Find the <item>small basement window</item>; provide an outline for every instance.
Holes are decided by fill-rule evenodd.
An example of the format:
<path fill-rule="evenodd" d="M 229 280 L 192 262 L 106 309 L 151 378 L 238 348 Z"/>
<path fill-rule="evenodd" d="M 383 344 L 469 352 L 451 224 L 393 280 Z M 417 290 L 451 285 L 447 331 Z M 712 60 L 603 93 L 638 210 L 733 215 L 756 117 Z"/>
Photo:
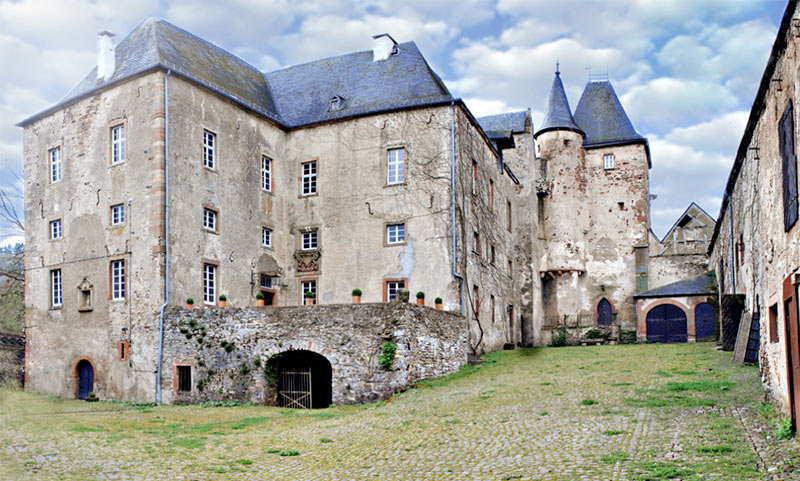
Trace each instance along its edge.
<path fill-rule="evenodd" d="M 191 392 L 191 366 L 176 366 L 177 372 L 178 392 Z"/>

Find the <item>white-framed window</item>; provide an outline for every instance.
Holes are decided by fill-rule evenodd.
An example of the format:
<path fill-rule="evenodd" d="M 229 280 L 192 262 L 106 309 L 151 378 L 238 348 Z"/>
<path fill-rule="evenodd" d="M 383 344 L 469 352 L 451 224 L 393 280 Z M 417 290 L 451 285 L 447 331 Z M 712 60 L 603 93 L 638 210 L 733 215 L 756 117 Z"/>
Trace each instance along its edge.
<path fill-rule="evenodd" d="M 203 229 L 209 231 L 216 232 L 218 225 L 218 220 L 217 218 L 218 214 L 215 210 L 208 208 L 203 208 Z"/>
<path fill-rule="evenodd" d="M 51 295 L 51 304 L 54 308 L 58 307 L 62 307 L 63 303 L 62 292 L 63 294 L 62 285 L 62 274 L 61 269 L 55 269 L 50 271 Z"/>
<path fill-rule="evenodd" d="M 266 227 L 262 227 L 262 240 L 261 238 L 262 247 L 271 248 L 272 246 L 272 230 Z"/>
<path fill-rule="evenodd" d="M 405 148 L 389 149 L 388 151 L 387 158 L 387 184 L 401 184 L 404 182 L 405 170 Z"/>
<path fill-rule="evenodd" d="M 265 274 L 261 274 L 260 277 L 260 287 L 263 289 L 272 289 L 273 287 L 273 277 L 269 275 Z"/>
<path fill-rule="evenodd" d="M 51 183 L 59 182 L 62 178 L 62 163 L 61 148 L 57 147 L 49 151 L 50 169 L 50 173 Z"/>
<path fill-rule="evenodd" d="M 405 243 L 405 224 L 392 224 L 388 225 L 387 224 L 386 239 L 387 244 L 400 244 Z"/>
<path fill-rule="evenodd" d="M 111 206 L 111 222 L 112 226 L 116 226 L 121 225 L 125 223 L 125 211 L 124 204 L 119 204 Z"/>
<path fill-rule="evenodd" d="M 112 150 L 111 155 L 112 164 L 117 164 L 125 161 L 125 128 L 124 123 L 111 128 L 111 134 Z"/>
<path fill-rule="evenodd" d="M 386 282 L 386 286 L 387 302 L 394 301 L 401 290 L 405 289 L 405 280 L 391 280 Z"/>
<path fill-rule="evenodd" d="M 216 288 L 217 266 L 213 264 L 203 263 L 203 296 L 204 304 L 209 305 L 216 305 Z"/>
<path fill-rule="evenodd" d="M 272 159 L 266 156 L 262 156 L 261 169 L 261 186 L 263 191 L 271 192 L 271 178 L 272 180 L 271 171 Z"/>
<path fill-rule="evenodd" d="M 604 157 L 604 168 L 607 170 L 614 169 L 615 167 L 615 162 L 614 155 L 612 154 L 605 154 Z"/>
<path fill-rule="evenodd" d="M 305 295 L 308 291 L 314 293 L 314 303 L 316 303 L 316 293 L 317 291 L 316 280 L 309 280 L 307 281 L 302 281 L 301 286 L 301 303 L 304 303 Z"/>
<path fill-rule="evenodd" d="M 50 222 L 50 239 L 53 240 L 62 239 L 62 225 L 61 218 Z"/>
<path fill-rule="evenodd" d="M 317 161 L 311 161 L 302 163 L 302 195 L 311 195 L 317 193 Z"/>
<path fill-rule="evenodd" d="M 112 294 L 112 300 L 124 300 L 126 295 L 125 268 L 125 260 L 115 260 L 111 262 L 111 280 L 112 284 L 111 288 Z"/>
<path fill-rule="evenodd" d="M 216 170 L 216 134 L 206 130 L 203 131 L 203 166 L 212 170 Z"/>
<path fill-rule="evenodd" d="M 302 250 L 314 250 L 318 248 L 318 232 L 315 230 L 311 231 L 302 233 Z"/>

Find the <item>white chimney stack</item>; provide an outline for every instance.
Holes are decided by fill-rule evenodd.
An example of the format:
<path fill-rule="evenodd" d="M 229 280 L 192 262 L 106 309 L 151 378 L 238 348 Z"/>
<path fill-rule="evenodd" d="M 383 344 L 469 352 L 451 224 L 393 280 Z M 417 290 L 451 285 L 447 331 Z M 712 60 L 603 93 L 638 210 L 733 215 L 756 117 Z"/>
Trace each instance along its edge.
<path fill-rule="evenodd" d="M 97 72 L 98 80 L 108 79 L 114 74 L 115 68 L 115 48 L 113 39 L 114 35 L 113 33 L 107 31 L 103 31 L 98 34 L 98 45 Z"/>
<path fill-rule="evenodd" d="M 397 42 L 387 33 L 377 35 L 373 36 L 373 61 L 382 61 L 388 59 L 392 54 L 396 53 Z"/>

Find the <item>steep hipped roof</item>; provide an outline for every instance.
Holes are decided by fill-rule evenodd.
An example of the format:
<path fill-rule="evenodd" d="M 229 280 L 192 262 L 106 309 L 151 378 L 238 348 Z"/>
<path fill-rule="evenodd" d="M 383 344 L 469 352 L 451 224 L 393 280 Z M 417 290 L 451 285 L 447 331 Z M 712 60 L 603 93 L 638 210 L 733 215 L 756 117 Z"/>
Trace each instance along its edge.
<path fill-rule="evenodd" d="M 636 142 L 643 142 L 647 140 L 635 131 L 612 86 L 609 81 L 595 81 L 587 84 L 576 108 L 574 119 L 577 124 L 585 133 L 584 147 L 595 147 Z"/>
<path fill-rule="evenodd" d="M 545 116 L 540 129 L 536 132 L 535 137 L 549 130 L 571 130 L 583 134 L 585 133 L 575 122 L 573 118 L 560 76 L 560 72 L 556 71 L 547 102 Z"/>
<path fill-rule="evenodd" d="M 506 138 L 514 134 L 525 132 L 526 125 L 530 112 L 528 111 L 520 111 L 481 117 L 476 120 L 491 139 Z"/>
<path fill-rule="evenodd" d="M 415 44 L 411 42 L 397 45 L 397 53 L 382 61 L 373 61 L 373 54 L 371 50 L 329 58 L 291 67 L 266 74 L 281 116 L 288 126 L 293 127 L 373 112 L 444 102 L 453 99 L 441 80 L 430 68 Z M 338 97 L 338 108 L 333 109 L 331 99 Z"/>
<path fill-rule="evenodd" d="M 692 279 L 684 280 L 672 283 L 638 294 L 634 295 L 634 298 L 658 298 L 715 294 L 717 291 L 716 277 L 713 270 Z"/>
<path fill-rule="evenodd" d="M 291 67 L 266 74 L 234 55 L 161 19 L 147 18 L 116 46 L 116 67 L 111 78 L 98 81 L 96 67 L 58 104 L 23 121 L 19 125 L 23 126 L 80 98 L 136 75 L 158 68 L 164 68 L 207 87 L 288 128 L 382 111 L 455 101 L 440 79 L 431 69 L 413 42 L 398 45 L 397 52 L 384 61 L 373 62 L 372 51 L 359 52 Z M 338 108 L 332 109 L 332 97 L 339 97 Z"/>

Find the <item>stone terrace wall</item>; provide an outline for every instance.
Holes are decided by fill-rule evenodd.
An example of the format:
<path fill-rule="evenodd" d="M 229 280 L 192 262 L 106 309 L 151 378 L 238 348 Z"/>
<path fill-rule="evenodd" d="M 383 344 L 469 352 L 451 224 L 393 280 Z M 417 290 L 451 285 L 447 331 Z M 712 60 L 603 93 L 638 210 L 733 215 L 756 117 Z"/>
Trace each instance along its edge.
<path fill-rule="evenodd" d="M 468 344 L 466 319 L 459 315 L 409 304 L 367 304 L 221 309 L 172 309 L 165 316 L 165 330 L 162 386 L 164 402 L 187 403 L 223 400 L 236 400 L 267 404 L 276 403 L 276 389 L 268 383 L 265 369 L 271 356 L 290 350 L 308 350 L 324 356 L 332 366 L 332 403 L 339 404 L 366 402 L 386 398 L 422 379 L 440 376 L 456 371 L 467 362 Z M 192 365 L 192 391 L 177 392 L 176 365 Z M 385 340 L 396 344 L 396 357 L 391 371 L 385 370 L 377 360 Z M 226 350 L 222 343 L 235 346 Z"/>
<path fill-rule="evenodd" d="M 22 386 L 24 374 L 24 357 L 25 341 L 23 336 L 0 333 L 0 385 L 8 384 L 14 386 Z"/>

